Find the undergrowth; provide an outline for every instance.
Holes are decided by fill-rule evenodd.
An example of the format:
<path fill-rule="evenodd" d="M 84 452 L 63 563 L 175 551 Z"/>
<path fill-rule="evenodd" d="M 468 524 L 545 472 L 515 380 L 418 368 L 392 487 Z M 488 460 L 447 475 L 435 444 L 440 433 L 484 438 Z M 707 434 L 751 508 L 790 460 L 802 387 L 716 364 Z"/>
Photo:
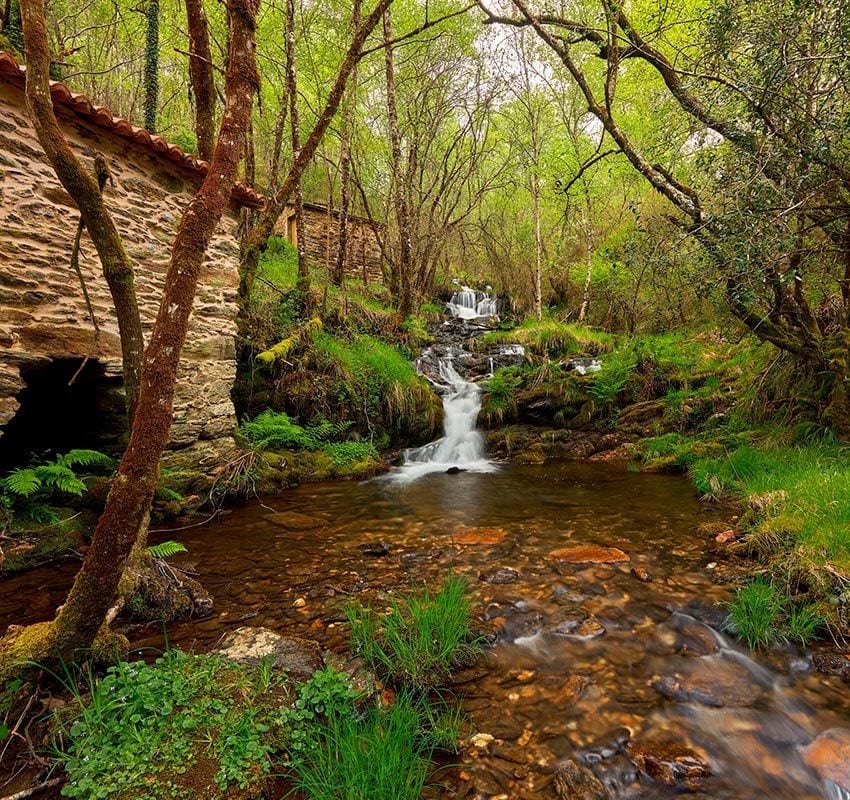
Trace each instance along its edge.
<path fill-rule="evenodd" d="M 452 668 L 474 659 L 478 648 L 472 636 L 472 607 L 466 580 L 449 574 L 435 592 L 427 587 L 391 599 L 388 608 L 381 611 L 352 602 L 345 609 L 351 628 L 351 650 L 360 654 L 372 667 L 395 683 L 424 687 L 436 685 L 449 674 Z"/>

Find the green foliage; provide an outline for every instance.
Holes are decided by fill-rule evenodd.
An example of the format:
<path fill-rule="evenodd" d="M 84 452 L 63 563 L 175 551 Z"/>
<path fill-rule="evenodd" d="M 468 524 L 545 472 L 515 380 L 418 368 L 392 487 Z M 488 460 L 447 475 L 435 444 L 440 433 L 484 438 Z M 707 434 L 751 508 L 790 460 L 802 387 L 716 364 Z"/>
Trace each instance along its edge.
<path fill-rule="evenodd" d="M 472 608 L 466 580 L 449 574 L 435 593 L 427 587 L 391 600 L 385 613 L 353 603 L 347 606 L 346 612 L 351 628 L 351 649 L 362 655 L 368 663 L 394 681 L 422 687 L 434 685 L 447 675 L 452 667 L 474 659 L 478 649 L 472 638 Z"/>
<path fill-rule="evenodd" d="M 614 344 L 614 338 L 609 334 L 573 323 L 564 322 L 553 317 L 545 316 L 541 319 L 530 317 L 517 327 L 509 330 L 499 330 L 486 334 L 481 340 L 488 344 L 520 344 L 541 355 L 548 355 L 554 357 L 584 353 L 594 355 L 610 351 Z"/>
<path fill-rule="evenodd" d="M 296 786 L 311 800 L 419 800 L 426 785 L 433 745 L 429 737 L 423 734 L 422 708 L 409 696 L 401 694 L 389 708 L 374 706 L 362 714 L 332 715 L 320 733 L 315 746 L 297 752 L 293 761 Z"/>
<path fill-rule="evenodd" d="M 148 555 L 154 558 L 161 559 L 165 559 L 183 552 L 188 552 L 186 547 L 180 542 L 170 540 L 154 545 L 148 546 L 147 551 Z"/>
<path fill-rule="evenodd" d="M 80 497 L 86 492 L 86 485 L 77 472 L 77 468 L 84 467 L 86 471 L 112 469 L 115 463 L 105 454 L 92 450 L 74 449 L 46 463 L 15 469 L 0 480 L 0 501 L 10 519 L 13 514 L 19 514 L 36 523 L 55 523 L 58 519 L 51 505 L 65 500 L 69 497 Z"/>
<path fill-rule="evenodd" d="M 325 452 L 337 467 L 344 467 L 356 462 L 379 457 L 375 448 L 370 442 L 350 441 L 333 441 L 345 435 L 352 423 L 349 421 L 337 423 L 322 420 L 305 427 L 296 424 L 284 413 L 267 410 L 252 420 L 244 422 L 240 429 L 242 435 L 252 446 L 262 449 L 273 449 L 277 448 L 316 451 Z"/>
<path fill-rule="evenodd" d="M 491 378 L 481 384 L 484 394 L 482 405 L 482 412 L 490 422 L 501 422 L 515 411 L 516 405 L 516 393 L 523 384 L 523 376 L 520 370 L 514 367 L 508 367 L 496 370 Z"/>
<path fill-rule="evenodd" d="M 826 620 L 815 605 L 793 605 L 790 610 L 787 620 L 787 630 L 789 638 L 803 646 L 815 639 L 818 629 L 826 624 Z"/>
<path fill-rule="evenodd" d="M 261 261 L 259 275 L 276 286 L 283 289 L 295 287 L 298 273 L 298 255 L 297 250 L 285 237 L 273 236 L 268 239 L 268 245 Z"/>
<path fill-rule="evenodd" d="M 782 639 L 782 635 L 778 623 L 782 609 L 782 595 L 771 583 L 763 579 L 756 579 L 739 590 L 733 602 L 729 604 L 729 615 L 725 626 L 727 630 L 732 631 L 752 649 L 766 647 Z"/>
<path fill-rule="evenodd" d="M 88 800 L 145 798 L 167 800 L 195 797 L 224 798 L 233 787 L 245 788 L 258 785 L 271 770 L 273 754 L 281 747 L 283 730 L 277 713 L 284 677 L 259 667 L 246 667 L 211 655 L 190 655 L 171 650 L 153 664 L 119 662 L 97 683 L 90 674 L 83 694 L 74 683 L 68 685 L 74 695 L 71 711 L 65 710 L 57 716 L 67 748 L 59 755 L 70 778 L 62 791 L 63 796 Z M 214 766 L 214 776 L 204 775 L 208 762 Z M 209 785 L 198 788 L 199 777 Z"/>

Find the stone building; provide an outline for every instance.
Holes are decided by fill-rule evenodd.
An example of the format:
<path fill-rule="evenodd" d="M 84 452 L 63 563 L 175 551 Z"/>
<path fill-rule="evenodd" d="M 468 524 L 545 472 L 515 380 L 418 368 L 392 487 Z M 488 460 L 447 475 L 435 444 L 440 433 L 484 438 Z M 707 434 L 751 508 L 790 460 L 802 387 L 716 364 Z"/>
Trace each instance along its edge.
<path fill-rule="evenodd" d="M 118 331 L 110 296 L 94 247 L 84 232 L 80 262 L 100 331 L 96 336 L 70 256 L 79 216 L 73 201 L 60 185 L 39 144 L 28 117 L 23 90 L 25 72 L 9 54 L 0 52 L 0 466 L 21 462 L 40 450 L 115 446 L 125 426 Z M 98 151 L 107 157 L 113 177 L 103 192 L 136 270 L 136 288 L 145 331 L 149 332 L 158 308 L 171 244 L 180 216 L 206 172 L 207 164 L 71 92 L 63 83 L 53 83 L 50 92 L 67 140 L 88 167 Z M 235 187 L 231 204 L 209 248 L 180 368 L 168 461 L 198 465 L 231 447 L 235 416 L 230 394 L 236 371 L 235 348 L 238 272 L 237 221 L 240 206 L 262 207 L 263 197 L 242 186 Z"/>
<path fill-rule="evenodd" d="M 367 283 L 379 283 L 383 282 L 381 251 L 373 224 L 365 218 L 349 215 L 348 222 L 346 276 L 363 280 Z M 304 203 L 304 221 L 305 233 L 304 252 L 310 263 L 319 267 L 333 265 L 336 260 L 339 236 L 339 213 L 323 205 L 312 203 Z M 294 205 L 287 205 L 275 228 L 276 234 L 287 238 L 291 243 L 296 244 Z"/>

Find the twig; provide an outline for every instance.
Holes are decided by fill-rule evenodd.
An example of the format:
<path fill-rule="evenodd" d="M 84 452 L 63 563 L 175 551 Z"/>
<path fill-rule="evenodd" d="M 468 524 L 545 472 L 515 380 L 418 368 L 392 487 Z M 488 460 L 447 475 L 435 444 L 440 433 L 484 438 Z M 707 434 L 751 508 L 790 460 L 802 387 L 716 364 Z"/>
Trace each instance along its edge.
<path fill-rule="evenodd" d="M 36 794 L 47 789 L 56 787 L 64 783 L 65 777 L 59 777 L 41 783 L 11 795 L 0 798 L 0 800 L 24 800 L 31 797 Z"/>

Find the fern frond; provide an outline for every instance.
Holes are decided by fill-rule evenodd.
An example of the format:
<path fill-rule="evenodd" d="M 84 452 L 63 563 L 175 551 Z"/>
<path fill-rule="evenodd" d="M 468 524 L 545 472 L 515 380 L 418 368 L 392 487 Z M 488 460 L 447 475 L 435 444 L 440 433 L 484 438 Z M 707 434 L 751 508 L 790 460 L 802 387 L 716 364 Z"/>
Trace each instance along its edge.
<path fill-rule="evenodd" d="M 9 492 L 15 495 L 23 497 L 29 497 L 38 491 L 42 486 L 42 482 L 34 468 L 22 468 L 13 471 L 3 479 L 3 486 Z"/>
<path fill-rule="evenodd" d="M 58 457 L 55 463 L 62 466 L 69 467 L 79 466 L 88 467 L 95 466 L 110 467 L 114 466 L 114 460 L 107 455 L 99 451 L 88 449 L 73 449 L 67 453 Z"/>
<path fill-rule="evenodd" d="M 187 552 L 187 548 L 181 543 L 175 541 L 169 540 L 156 545 L 149 546 L 146 551 L 152 558 L 164 559 L 183 552 Z"/>
<path fill-rule="evenodd" d="M 57 463 L 42 465 L 34 468 L 35 473 L 44 488 L 78 496 L 82 495 L 86 490 L 86 484 L 79 479 L 71 468 Z"/>

